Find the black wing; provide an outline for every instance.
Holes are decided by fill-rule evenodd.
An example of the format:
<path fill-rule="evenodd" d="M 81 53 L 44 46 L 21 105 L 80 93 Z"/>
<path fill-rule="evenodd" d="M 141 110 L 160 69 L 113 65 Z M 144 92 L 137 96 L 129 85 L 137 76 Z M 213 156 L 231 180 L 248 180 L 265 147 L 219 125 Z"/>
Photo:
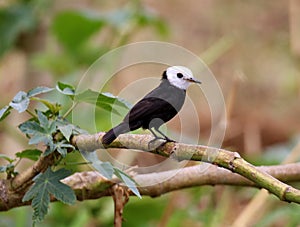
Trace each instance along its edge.
<path fill-rule="evenodd" d="M 152 97 L 148 98 L 145 98 L 138 102 L 130 111 L 125 118 L 124 121 L 129 123 L 130 130 L 134 130 L 138 128 L 143 127 L 144 129 L 149 128 L 149 123 L 154 119 L 159 119 L 162 121 L 156 122 L 159 124 L 155 126 L 158 127 L 163 123 L 168 121 L 174 117 L 177 113 L 177 110 L 168 102 L 162 99 Z"/>

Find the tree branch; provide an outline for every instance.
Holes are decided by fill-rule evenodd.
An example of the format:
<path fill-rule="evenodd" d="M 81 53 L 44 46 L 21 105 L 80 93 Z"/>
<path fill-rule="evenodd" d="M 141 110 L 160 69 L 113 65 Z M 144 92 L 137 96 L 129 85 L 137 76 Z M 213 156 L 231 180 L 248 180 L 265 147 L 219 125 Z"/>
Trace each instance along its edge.
<path fill-rule="evenodd" d="M 203 164 L 183 168 L 179 170 L 173 170 L 154 173 L 134 175 L 133 178 L 139 185 L 138 189 L 142 195 L 154 197 L 176 190 L 195 186 L 224 184 L 229 185 L 249 186 L 268 189 L 272 193 L 276 195 L 283 200 L 299 203 L 299 191 L 284 183 L 279 181 L 292 182 L 300 180 L 300 163 L 290 164 L 275 166 L 255 167 L 244 160 L 237 154 L 226 150 L 197 145 L 191 145 L 175 143 L 168 143 L 154 149 L 148 150 L 148 143 L 152 138 L 151 136 L 135 135 L 121 135 L 116 141 L 109 146 L 115 148 L 137 149 L 146 151 L 165 156 L 176 158 L 180 160 L 187 159 L 203 161 L 215 164 L 215 165 L 201 163 Z M 42 156 L 34 165 L 24 172 L 20 173 L 17 177 L 7 180 L 0 180 L 0 211 L 8 210 L 14 207 L 28 205 L 29 201 L 25 203 L 21 201 L 27 189 L 32 183 L 32 178 L 40 172 L 43 172 L 48 166 L 53 165 L 55 158 L 53 154 L 48 156 Z M 62 182 L 68 185 L 74 190 L 78 200 L 96 199 L 105 196 L 112 196 L 114 192 L 112 189 L 120 181 L 114 180 L 108 180 L 95 171 L 76 173 L 64 179 Z M 80 149 L 92 151 L 103 147 L 100 142 L 102 134 L 97 134 L 93 135 L 80 135 L 76 136 L 72 139 L 72 143 Z M 202 166 L 209 165 L 204 172 Z M 125 191 L 129 192 L 126 187 L 121 186 Z M 226 167 L 221 168 L 217 166 Z"/>
<path fill-rule="evenodd" d="M 300 203 L 300 191 L 280 181 L 263 171 L 261 171 L 240 157 L 238 153 L 229 151 L 222 149 L 198 145 L 192 145 L 180 143 L 169 142 L 161 145 L 161 141 L 156 141 L 153 145 L 151 149 L 148 148 L 148 144 L 153 138 L 147 135 L 140 135 L 122 134 L 113 143 L 104 147 L 106 148 L 118 148 L 135 149 L 149 152 L 163 156 L 175 158 L 180 161 L 183 160 L 188 160 L 201 161 L 211 163 L 227 169 L 242 176 L 255 183 L 258 187 L 267 189 L 271 193 L 275 195 L 280 199 L 284 201 Z M 83 135 L 75 136 L 72 140 L 73 145 L 78 147 L 80 150 L 93 151 L 97 149 L 104 148 L 100 140 L 105 133 L 100 133 L 93 135 Z"/>

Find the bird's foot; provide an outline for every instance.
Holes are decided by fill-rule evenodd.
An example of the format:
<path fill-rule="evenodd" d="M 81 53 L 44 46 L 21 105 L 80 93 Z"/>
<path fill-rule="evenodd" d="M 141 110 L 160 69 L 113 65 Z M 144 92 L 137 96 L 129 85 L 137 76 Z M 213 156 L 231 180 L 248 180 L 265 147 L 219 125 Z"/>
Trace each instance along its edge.
<path fill-rule="evenodd" d="M 150 146 L 158 140 L 165 140 L 165 138 L 159 137 L 155 137 L 155 138 L 148 142 L 148 148 L 150 151 L 150 149 L 154 147 Z M 156 146 L 153 148 L 157 148 L 159 146 Z"/>
<path fill-rule="evenodd" d="M 171 142 L 177 142 L 175 140 L 171 139 L 166 136 L 165 137 L 166 142 L 164 143 Z"/>
<path fill-rule="evenodd" d="M 160 145 L 153 147 L 156 148 L 162 146 L 169 142 L 177 142 L 167 137 L 155 137 L 155 138 L 148 142 L 148 147 L 149 151 L 152 147 L 152 149 L 154 148 L 150 145 L 152 144 L 158 140 L 163 140 L 165 141 L 159 144 Z"/>

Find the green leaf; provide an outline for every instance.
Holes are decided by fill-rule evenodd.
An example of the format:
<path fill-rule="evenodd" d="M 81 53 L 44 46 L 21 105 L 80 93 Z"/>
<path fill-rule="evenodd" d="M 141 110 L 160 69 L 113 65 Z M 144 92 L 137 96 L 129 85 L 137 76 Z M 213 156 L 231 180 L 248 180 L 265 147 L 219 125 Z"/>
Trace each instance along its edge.
<path fill-rule="evenodd" d="M 41 87 L 37 87 L 31 90 L 27 93 L 27 97 L 32 97 L 40 94 L 49 92 L 55 89 L 53 88 L 46 87 L 42 86 L 39 86 Z"/>
<path fill-rule="evenodd" d="M 32 206 L 34 210 L 33 217 L 33 221 L 42 221 L 47 213 L 48 212 L 48 208 L 50 201 L 50 195 L 53 195 L 57 199 L 63 203 L 71 205 L 75 203 L 76 197 L 74 191 L 68 186 L 60 182 L 60 180 L 65 178 L 71 174 L 71 172 L 65 169 L 60 169 L 54 173 L 49 166 L 45 172 L 38 175 L 33 179 L 35 183 L 31 187 L 24 196 L 22 200 L 24 202 L 32 200 Z"/>
<path fill-rule="evenodd" d="M 63 135 L 66 139 L 68 141 L 69 141 L 71 136 L 73 132 L 73 130 L 75 126 L 71 124 L 67 124 L 69 125 L 59 126 L 58 127 L 58 128 Z"/>
<path fill-rule="evenodd" d="M 72 96 L 76 95 L 75 94 L 75 89 L 72 85 L 60 82 L 58 82 L 56 86 L 56 89 L 61 93 L 65 95 Z"/>
<path fill-rule="evenodd" d="M 80 152 L 85 159 L 90 162 L 95 169 L 101 174 L 108 179 L 112 179 L 112 178 L 114 171 L 114 167 L 108 162 L 103 162 L 99 160 L 97 155 L 96 151 L 89 151 L 83 150 L 79 148 Z"/>
<path fill-rule="evenodd" d="M 0 166 L 0 172 L 6 172 L 8 176 L 12 176 L 13 174 L 14 176 L 18 173 L 14 171 L 15 165 L 11 163 L 7 164 L 9 165 L 4 166 Z"/>
<path fill-rule="evenodd" d="M 32 135 L 31 139 L 29 140 L 29 144 L 37 144 L 41 142 L 46 143 L 44 144 L 49 145 L 53 143 L 53 139 L 52 135 L 56 130 L 56 122 L 54 121 L 48 120 L 47 118 L 42 112 L 38 111 L 38 117 L 39 123 L 38 123 L 34 121 L 27 121 L 19 125 L 19 129 L 24 133 L 31 135 Z"/>
<path fill-rule="evenodd" d="M 46 156 L 50 154 L 54 151 L 57 150 L 64 158 L 67 154 L 67 149 L 70 148 L 73 150 L 76 148 L 70 144 L 66 143 L 66 140 L 65 142 L 64 140 L 59 142 L 51 144 L 50 145 L 46 150 L 44 154 L 44 156 Z"/>
<path fill-rule="evenodd" d="M 66 129 L 66 131 L 64 132 L 61 131 L 66 139 L 67 139 L 68 135 L 68 131 L 71 129 L 72 129 L 72 133 L 71 135 L 85 134 L 89 134 L 88 132 L 82 129 L 77 126 L 72 124 L 65 119 L 59 118 L 57 119 L 56 120 L 56 124 L 58 128 L 59 129 L 63 128 L 67 126 L 71 128 L 70 129 Z M 67 134 L 64 134 L 65 133 Z M 70 140 L 70 137 L 69 138 Z"/>
<path fill-rule="evenodd" d="M 11 163 L 15 160 L 13 159 L 8 156 L 4 154 L 0 154 L 0 158 L 4 159 L 9 162 Z"/>
<path fill-rule="evenodd" d="M 2 173 L 6 172 L 6 168 L 7 170 L 6 166 L 0 166 L 0 173 Z"/>
<path fill-rule="evenodd" d="M 34 161 L 38 160 L 38 159 L 42 153 L 42 151 L 37 149 L 28 149 L 24 150 L 22 152 L 18 152 L 16 153 L 16 157 L 21 158 L 26 158 Z"/>
<path fill-rule="evenodd" d="M 93 91 L 89 89 L 75 96 L 75 101 L 82 102 L 84 102 L 96 105 L 98 107 L 113 113 L 120 115 L 118 111 L 114 109 L 114 105 L 128 109 L 132 106 L 131 105 L 123 99 L 120 98 L 113 95 L 109 93 L 101 93 Z"/>
<path fill-rule="evenodd" d="M 53 22 L 52 29 L 54 33 L 57 38 L 64 46 L 68 50 L 72 52 L 76 51 L 81 45 L 95 33 L 100 30 L 104 23 L 103 19 L 90 12 L 84 11 L 86 12 L 80 11 L 65 11 L 60 13 L 55 17 Z"/>
<path fill-rule="evenodd" d="M 125 183 L 125 184 L 134 194 L 140 198 L 141 198 L 141 196 L 136 186 L 136 182 L 129 176 L 125 173 L 119 169 L 114 167 L 114 174 Z"/>
<path fill-rule="evenodd" d="M 30 102 L 29 98 L 27 97 L 27 93 L 23 91 L 19 91 L 10 103 L 9 106 L 10 106 L 15 109 L 20 113 L 26 111 Z"/>
<path fill-rule="evenodd" d="M 20 35 L 32 30 L 36 24 L 36 20 L 34 12 L 33 14 L 33 9 L 28 6 L 24 4 L 14 5 L 9 4 L 9 7 L 1 7 L 0 12 L 0 35 L 1 33 L 0 40 L 0 56 L 4 54 L 6 50 L 12 47 L 16 42 L 20 36 Z"/>
<path fill-rule="evenodd" d="M 29 99 L 36 101 L 37 101 L 45 105 L 50 111 L 53 115 L 58 115 L 58 114 L 61 109 L 61 105 L 57 103 L 52 103 L 47 100 L 38 98 L 39 97 L 32 97 Z"/>
<path fill-rule="evenodd" d="M 0 121 L 4 120 L 10 113 L 10 111 L 12 107 L 8 106 L 3 107 L 0 111 Z"/>

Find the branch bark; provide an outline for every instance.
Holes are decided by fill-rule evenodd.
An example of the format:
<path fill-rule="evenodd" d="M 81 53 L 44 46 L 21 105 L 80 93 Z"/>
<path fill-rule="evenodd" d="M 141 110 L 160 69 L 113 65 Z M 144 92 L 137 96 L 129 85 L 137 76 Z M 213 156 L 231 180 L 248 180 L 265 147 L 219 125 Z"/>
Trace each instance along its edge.
<path fill-rule="evenodd" d="M 178 143 L 168 143 L 152 149 L 148 150 L 148 143 L 152 138 L 151 136 L 135 135 L 122 135 L 108 147 L 114 148 L 121 148 L 142 150 L 165 156 L 176 158 L 180 160 L 186 159 L 197 160 L 215 164 L 203 164 L 183 168 L 179 170 L 175 170 L 146 174 L 134 175 L 133 178 L 138 184 L 141 195 L 155 197 L 172 191 L 195 186 L 220 184 L 246 186 L 265 188 L 283 200 L 299 203 L 299 191 L 280 181 L 291 182 L 300 180 L 300 163 L 275 166 L 255 167 L 244 160 L 237 154 L 226 150 L 198 145 L 190 145 Z M 41 172 L 54 162 L 55 158 L 54 156 L 42 157 L 31 167 L 26 171 L 19 174 L 18 177 L 8 180 L 0 180 L 0 211 L 8 210 L 14 207 L 27 205 L 30 203 L 23 203 L 22 200 L 27 187 L 32 184 L 32 178 L 40 172 Z M 74 190 L 78 200 L 96 199 L 105 196 L 113 196 L 113 188 L 119 181 L 108 180 L 102 176 L 96 171 L 76 173 L 62 181 Z M 72 139 L 72 143 L 80 149 L 92 151 L 103 147 L 100 141 L 102 133 L 93 135 L 78 135 Z M 210 165 L 204 172 L 202 165 Z M 126 187 L 121 185 L 125 191 L 130 193 Z M 26 188 L 21 186 L 26 184 Z"/>
<path fill-rule="evenodd" d="M 72 141 L 73 145 L 78 147 L 81 150 L 92 151 L 103 148 L 118 148 L 135 149 L 149 152 L 167 157 L 171 157 L 177 159 L 178 161 L 185 160 L 201 161 L 211 163 L 227 169 L 242 176 L 255 183 L 258 187 L 267 189 L 271 193 L 275 195 L 280 199 L 284 201 L 300 203 L 300 191 L 280 181 L 263 171 L 261 171 L 240 157 L 238 153 L 229 151 L 222 149 L 198 145 L 192 145 L 172 142 L 166 143 L 160 143 L 163 141 L 157 141 L 149 148 L 148 144 L 152 139 L 152 137 L 147 135 L 137 135 L 125 134 L 121 135 L 111 144 L 104 147 L 100 140 L 105 133 L 99 133 L 94 135 L 83 135 L 75 136 Z"/>

